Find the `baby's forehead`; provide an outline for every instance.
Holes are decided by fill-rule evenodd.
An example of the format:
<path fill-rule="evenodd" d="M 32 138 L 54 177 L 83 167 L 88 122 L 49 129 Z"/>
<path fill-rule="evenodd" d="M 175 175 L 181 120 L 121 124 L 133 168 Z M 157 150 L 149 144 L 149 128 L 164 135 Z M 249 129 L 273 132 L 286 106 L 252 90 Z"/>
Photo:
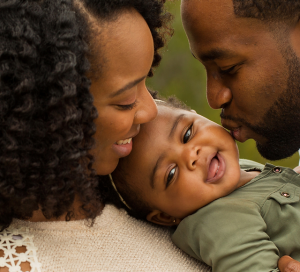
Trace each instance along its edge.
<path fill-rule="evenodd" d="M 173 106 L 166 103 L 164 104 L 159 104 L 157 105 L 158 113 L 155 119 L 147 123 L 141 125 L 140 133 L 137 137 L 141 136 L 146 133 L 147 135 L 151 135 L 155 134 L 159 132 L 161 133 L 174 123 L 175 120 L 181 115 L 185 115 L 191 111 L 174 107 Z"/>
<path fill-rule="evenodd" d="M 180 114 L 180 112 L 185 111 L 187 111 L 186 110 L 179 108 L 177 108 L 167 104 L 159 104 L 161 105 L 157 105 L 158 113 L 158 119 L 164 117 L 166 117 L 170 119 L 175 117 L 176 116 Z"/>

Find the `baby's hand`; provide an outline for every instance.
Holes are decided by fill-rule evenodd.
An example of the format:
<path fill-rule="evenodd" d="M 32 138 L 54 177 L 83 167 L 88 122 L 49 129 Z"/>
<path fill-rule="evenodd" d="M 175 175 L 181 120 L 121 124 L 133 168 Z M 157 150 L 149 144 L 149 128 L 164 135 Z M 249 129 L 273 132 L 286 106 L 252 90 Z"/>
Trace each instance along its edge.
<path fill-rule="evenodd" d="M 300 262 L 297 261 L 288 256 L 284 256 L 280 258 L 278 262 L 278 267 L 281 272 L 300 272 Z M 298 168 L 300 167 L 295 167 Z"/>
<path fill-rule="evenodd" d="M 298 166 L 293 169 L 296 173 L 300 174 L 300 166 Z"/>

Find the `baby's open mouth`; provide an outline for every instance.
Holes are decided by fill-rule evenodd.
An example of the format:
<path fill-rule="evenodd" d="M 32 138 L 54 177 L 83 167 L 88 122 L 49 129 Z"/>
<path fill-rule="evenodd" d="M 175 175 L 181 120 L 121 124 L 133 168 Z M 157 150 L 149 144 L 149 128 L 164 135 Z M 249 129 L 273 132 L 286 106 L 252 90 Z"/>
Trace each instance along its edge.
<path fill-rule="evenodd" d="M 218 156 L 216 155 L 217 156 L 213 157 L 210 163 L 208 171 L 207 181 L 211 180 L 212 179 L 217 176 L 220 166 L 220 162 Z"/>
<path fill-rule="evenodd" d="M 133 138 L 127 138 L 129 139 L 121 140 L 117 141 L 116 144 L 119 145 L 123 145 L 131 143 L 132 139 Z"/>

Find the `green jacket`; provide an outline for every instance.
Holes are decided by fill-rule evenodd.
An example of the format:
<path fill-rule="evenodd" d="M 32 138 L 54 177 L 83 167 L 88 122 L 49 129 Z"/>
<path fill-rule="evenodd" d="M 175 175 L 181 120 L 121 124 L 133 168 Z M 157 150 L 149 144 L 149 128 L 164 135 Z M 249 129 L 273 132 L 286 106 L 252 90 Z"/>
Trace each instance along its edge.
<path fill-rule="evenodd" d="M 262 165 L 246 160 L 240 160 L 241 169 L 258 168 L 263 172 L 252 180 L 227 196 L 216 200 L 186 218 L 181 222 L 172 236 L 173 242 L 187 253 L 211 266 L 214 272 L 257 272 L 278 271 L 277 266 L 278 259 L 284 255 L 288 255 L 300 262 L 300 175 L 289 168 L 279 167 L 270 164 Z"/>

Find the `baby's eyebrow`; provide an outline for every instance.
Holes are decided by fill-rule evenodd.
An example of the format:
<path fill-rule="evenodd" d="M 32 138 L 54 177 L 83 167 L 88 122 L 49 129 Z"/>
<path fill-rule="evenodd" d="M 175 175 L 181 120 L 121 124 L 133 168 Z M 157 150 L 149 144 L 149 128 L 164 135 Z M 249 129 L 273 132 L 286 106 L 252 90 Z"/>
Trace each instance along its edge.
<path fill-rule="evenodd" d="M 159 166 L 166 156 L 166 153 L 162 153 L 159 157 L 150 175 L 150 185 L 153 190 L 155 186 L 155 180 L 154 178 L 156 174 L 157 170 L 159 167 Z M 169 134 L 168 138 L 174 137 L 173 136 L 179 123 L 182 118 L 184 118 L 185 114 L 180 114 L 175 120 Z"/>
<path fill-rule="evenodd" d="M 165 158 L 166 154 L 164 153 L 162 153 L 159 157 L 151 173 L 150 178 L 150 185 L 153 190 L 155 186 L 155 180 L 154 178 L 157 170 L 161 162 Z"/>
<path fill-rule="evenodd" d="M 175 120 L 169 134 L 168 138 L 171 139 L 169 138 L 173 137 L 174 133 L 175 132 L 178 125 L 180 121 L 185 115 L 186 114 L 182 114 L 178 116 Z"/>

